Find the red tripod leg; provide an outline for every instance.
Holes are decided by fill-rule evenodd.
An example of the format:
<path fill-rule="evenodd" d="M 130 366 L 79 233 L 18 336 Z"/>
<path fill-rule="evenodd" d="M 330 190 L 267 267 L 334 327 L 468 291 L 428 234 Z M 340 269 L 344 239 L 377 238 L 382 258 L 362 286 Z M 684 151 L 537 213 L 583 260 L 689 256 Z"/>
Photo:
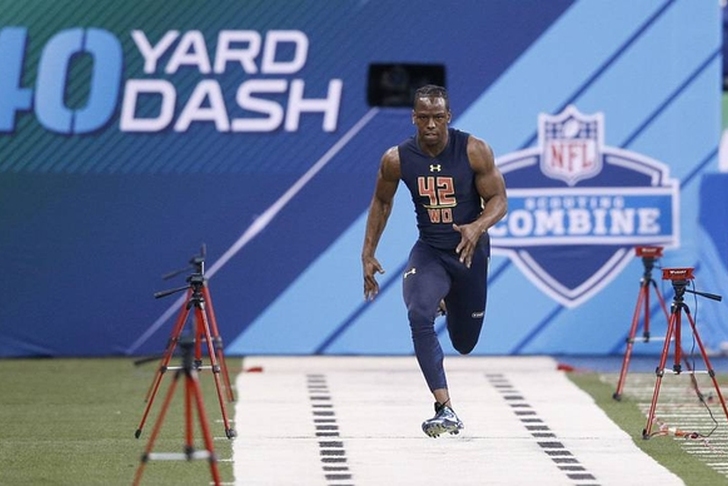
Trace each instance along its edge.
<path fill-rule="evenodd" d="M 142 476 L 144 468 L 149 459 L 149 457 L 162 425 L 165 416 L 172 399 L 177 383 L 179 376 L 179 372 L 178 372 L 171 383 L 166 397 L 160 410 L 158 419 L 153 429 L 136 473 L 133 485 L 138 486 Z"/>
<path fill-rule="evenodd" d="M 226 436 L 231 439 L 236 435 L 235 431 L 229 425 L 225 404 L 221 388 L 220 377 L 220 367 L 216 358 L 212 341 L 209 325 L 203 303 L 201 306 L 196 308 L 196 316 L 199 321 L 203 323 L 202 329 L 204 333 L 211 365 L 213 377 L 215 382 L 216 390 L 224 424 Z"/>
<path fill-rule="evenodd" d="M 678 320 L 679 312 L 679 307 L 675 307 L 669 319 L 664 343 L 660 361 L 656 370 L 656 381 L 646 425 L 642 433 L 644 439 L 649 439 L 651 435 L 652 427 L 654 420 L 656 407 L 659 395 L 661 383 L 669 352 L 669 348 L 674 329 Z"/>
<path fill-rule="evenodd" d="M 172 357 L 176 346 L 189 313 L 189 309 L 184 305 L 173 328 L 165 350 L 162 356 L 161 362 L 158 369 L 159 373 L 157 379 L 161 379 L 161 375 L 165 372 Z M 145 397 L 145 401 L 148 402 L 152 396 L 154 390 L 158 384 L 153 381 Z M 191 289 L 187 293 L 187 297 L 189 298 L 191 294 Z"/>
<path fill-rule="evenodd" d="M 697 330 L 695 323 L 690 313 L 687 312 L 688 319 L 697 344 L 706 366 L 709 375 L 711 379 L 722 408 L 728 420 L 728 409 L 716 378 L 715 373 Z"/>
<path fill-rule="evenodd" d="M 192 400 L 194 391 L 193 390 L 193 379 L 187 375 L 185 383 L 185 398 L 184 402 L 185 420 L 185 446 L 184 448 L 185 452 L 188 456 L 192 454 L 194 450 L 194 435 L 192 415 Z M 187 373 L 192 373 L 192 371 L 188 371 Z"/>
<path fill-rule="evenodd" d="M 189 307 L 183 306 L 173 330 L 170 340 L 152 384 L 145 399 L 147 403 L 140 423 L 135 433 L 135 437 L 139 438 L 152 406 L 163 377 L 166 372 L 175 348 L 180 336 L 185 323 L 189 314 Z"/>
<path fill-rule="evenodd" d="M 680 309 L 678 308 L 676 315 L 676 323 L 674 331 L 675 333 L 674 348 L 675 346 L 674 356 L 673 371 L 679 374 L 682 370 L 682 339 L 681 334 L 682 322 Z"/>
<path fill-rule="evenodd" d="M 626 349 L 623 360 L 617 388 L 612 397 L 616 400 L 620 400 L 629 366 L 635 338 L 639 322 L 640 311 L 642 303 L 647 298 L 648 288 L 644 283 L 640 285 L 640 289 L 637 300 L 628 337 L 626 341 Z"/>
<path fill-rule="evenodd" d="M 214 450 L 212 436 L 210 432 L 202 398 L 199 382 L 194 378 L 195 374 L 188 378 L 188 387 L 194 397 L 197 408 L 200 425 L 202 430 L 204 443 L 209 455 L 209 461 L 211 473 L 215 485 L 219 486 L 221 482 L 219 472 L 217 465 L 217 459 Z M 191 430 L 191 419 L 188 415 L 188 426 Z"/>
<path fill-rule="evenodd" d="M 226 363 L 223 350 L 223 342 L 219 332 L 216 319 L 211 297 L 208 287 L 204 286 L 203 289 L 203 294 L 205 301 L 207 304 L 208 316 L 211 327 L 211 331 L 218 361 L 220 365 L 227 394 L 228 401 L 233 402 L 235 398 Z"/>

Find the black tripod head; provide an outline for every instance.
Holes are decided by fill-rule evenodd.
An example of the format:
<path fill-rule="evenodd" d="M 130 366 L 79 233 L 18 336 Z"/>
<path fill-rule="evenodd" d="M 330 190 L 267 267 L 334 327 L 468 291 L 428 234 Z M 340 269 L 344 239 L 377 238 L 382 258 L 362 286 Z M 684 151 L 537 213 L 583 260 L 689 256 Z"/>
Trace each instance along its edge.
<path fill-rule="evenodd" d="M 186 267 L 169 273 L 162 276 L 163 280 L 168 280 L 186 271 L 193 270 L 193 272 L 187 278 L 188 285 L 154 293 L 154 298 L 161 298 L 187 289 L 191 287 L 196 290 L 199 290 L 205 282 L 204 271 L 206 252 L 206 245 L 203 243 L 199 254 L 192 257 L 189 261 L 189 265 Z"/>
<path fill-rule="evenodd" d="M 204 269 L 206 254 L 206 245 L 202 243 L 199 255 L 195 255 L 188 261 L 189 265 L 181 269 L 173 271 L 162 276 L 162 280 L 168 280 L 186 271 L 193 269 L 196 274 L 204 275 Z"/>
<path fill-rule="evenodd" d="M 687 288 L 692 280 L 694 279 L 694 268 L 665 268 L 663 271 L 663 280 L 670 280 L 675 292 L 675 301 L 682 301 L 685 292 L 691 293 L 717 301 L 722 301 L 722 296 L 715 294 L 699 291 Z"/>
<path fill-rule="evenodd" d="M 637 246 L 635 249 L 635 255 L 641 258 L 644 266 L 643 281 L 648 282 L 652 280 L 652 270 L 654 269 L 655 261 L 663 256 L 663 247 L 657 246 Z"/>

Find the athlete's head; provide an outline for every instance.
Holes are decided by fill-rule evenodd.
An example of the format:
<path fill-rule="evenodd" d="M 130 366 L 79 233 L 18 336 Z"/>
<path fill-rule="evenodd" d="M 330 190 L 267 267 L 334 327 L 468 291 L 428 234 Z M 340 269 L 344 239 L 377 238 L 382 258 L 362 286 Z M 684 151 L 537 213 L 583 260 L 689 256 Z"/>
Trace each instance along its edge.
<path fill-rule="evenodd" d="M 423 145 L 430 146 L 444 145 L 447 141 L 447 135 L 448 125 L 451 120 L 451 114 L 449 104 L 449 99 L 445 88 L 433 85 L 427 85 L 420 88 L 415 92 L 414 103 L 412 114 L 412 121 L 416 125 L 418 132 L 418 138 Z"/>

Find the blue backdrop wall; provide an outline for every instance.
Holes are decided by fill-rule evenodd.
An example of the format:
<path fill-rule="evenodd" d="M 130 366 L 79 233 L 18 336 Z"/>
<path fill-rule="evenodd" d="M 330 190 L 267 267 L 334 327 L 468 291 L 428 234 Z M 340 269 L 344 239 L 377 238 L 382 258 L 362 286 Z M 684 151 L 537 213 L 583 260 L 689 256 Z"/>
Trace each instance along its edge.
<path fill-rule="evenodd" d="M 509 189 L 510 215 L 491 231 L 494 250 L 486 325 L 476 354 L 621 354 L 636 301 L 643 266 L 633 249 L 640 244 L 665 246 L 664 267 L 695 267 L 695 288 L 720 293 L 726 282 L 726 180 L 717 172 L 721 82 L 721 30 L 719 5 L 713 0 L 595 1 L 462 1 L 446 6 L 434 1 L 315 1 L 127 2 L 1 0 L 0 17 L 0 253 L 3 259 L 0 316 L 0 356 L 140 355 L 162 351 L 186 297 L 181 292 L 156 300 L 152 293 L 185 285 L 189 260 L 206 247 L 206 275 L 227 354 L 409 354 L 412 348 L 399 286 L 402 268 L 416 235 L 411 204 L 402 188 L 377 256 L 385 267 L 382 293 L 372 304 L 363 302 L 360 257 L 365 218 L 381 153 L 412 134 L 409 109 L 372 107 L 367 102 L 367 74 L 372 63 L 438 64 L 445 67 L 455 126 L 487 140 L 494 149 Z M 695 300 L 704 342 L 718 351 L 728 339 L 725 303 Z M 662 292 L 671 299 L 671 286 L 656 274 Z M 654 334 L 666 322 L 654 308 Z M 160 277 L 177 268 L 185 271 L 167 281 Z M 660 346 L 649 344 L 639 351 L 656 354 Z"/>

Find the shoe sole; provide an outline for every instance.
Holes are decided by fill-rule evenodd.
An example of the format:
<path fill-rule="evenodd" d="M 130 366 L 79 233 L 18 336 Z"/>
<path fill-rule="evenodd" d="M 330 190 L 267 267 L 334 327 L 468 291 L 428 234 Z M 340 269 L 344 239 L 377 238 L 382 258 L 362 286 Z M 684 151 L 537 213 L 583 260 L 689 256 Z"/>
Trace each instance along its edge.
<path fill-rule="evenodd" d="M 448 433 L 452 435 L 457 435 L 462 427 L 456 424 L 452 423 L 450 424 L 434 423 L 432 424 L 423 424 L 422 429 L 424 433 L 430 437 L 435 438 L 439 437 L 442 434 Z"/>

